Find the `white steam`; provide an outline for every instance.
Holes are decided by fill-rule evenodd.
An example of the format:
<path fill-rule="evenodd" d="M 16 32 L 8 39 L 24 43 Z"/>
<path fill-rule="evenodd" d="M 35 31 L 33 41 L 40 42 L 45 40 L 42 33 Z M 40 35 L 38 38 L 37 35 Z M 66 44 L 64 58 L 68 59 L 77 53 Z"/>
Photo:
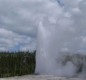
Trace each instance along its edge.
<path fill-rule="evenodd" d="M 60 76 L 66 76 L 71 77 L 77 75 L 77 66 L 75 65 L 70 61 L 67 62 L 66 65 L 61 65 L 63 64 L 59 63 L 59 58 L 61 58 L 65 51 L 66 52 L 72 52 L 70 53 L 74 54 L 78 52 L 85 52 L 86 48 L 86 21 L 86 1 L 84 0 L 61 0 L 61 2 L 59 2 L 60 0 L 43 0 L 39 0 L 37 1 L 42 2 L 42 4 L 38 9 L 40 12 L 40 8 L 42 12 L 39 18 L 38 19 L 38 25 L 39 23 L 38 30 L 38 40 L 37 47 L 36 64 L 36 73 L 43 74 L 55 75 Z"/>

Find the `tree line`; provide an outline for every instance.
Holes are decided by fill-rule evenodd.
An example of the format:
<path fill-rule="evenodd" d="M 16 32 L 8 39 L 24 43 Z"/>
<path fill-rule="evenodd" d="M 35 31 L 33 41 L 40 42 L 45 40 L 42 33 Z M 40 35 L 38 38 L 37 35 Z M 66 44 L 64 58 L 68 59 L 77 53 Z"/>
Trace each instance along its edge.
<path fill-rule="evenodd" d="M 5 52 L 0 52 L 0 77 L 4 77 L 15 76 L 19 76 L 29 74 L 33 74 L 35 70 L 35 57 L 36 51 L 28 52 L 30 51 L 19 51 L 15 52 L 17 51 L 13 52 L 8 52 L 10 51 L 7 52 L 3 51 Z"/>

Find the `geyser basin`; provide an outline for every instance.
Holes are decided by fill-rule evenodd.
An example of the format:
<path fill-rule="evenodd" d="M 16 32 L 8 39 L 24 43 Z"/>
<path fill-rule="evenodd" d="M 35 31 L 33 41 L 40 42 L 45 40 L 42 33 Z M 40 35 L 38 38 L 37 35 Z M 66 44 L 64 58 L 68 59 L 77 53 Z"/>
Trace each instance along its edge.
<path fill-rule="evenodd" d="M 71 0 L 73 1 L 67 0 L 60 0 L 62 1 L 58 3 L 58 0 L 44 0 L 44 6 L 42 6 L 45 11 L 40 18 L 38 29 L 38 37 L 37 46 L 36 63 L 36 68 L 35 72 L 39 74 L 44 74 L 60 76 L 66 76 L 70 77 L 78 75 L 76 76 L 79 76 L 81 74 L 85 74 L 85 59 L 85 58 L 81 56 L 86 55 L 82 53 L 86 52 L 86 18 L 86 1 L 84 0 Z M 84 65 L 80 67 L 79 65 Z M 77 55 L 80 54 L 79 56 Z M 65 5 L 62 5 L 63 4 Z M 73 59 L 74 58 L 76 59 Z"/>

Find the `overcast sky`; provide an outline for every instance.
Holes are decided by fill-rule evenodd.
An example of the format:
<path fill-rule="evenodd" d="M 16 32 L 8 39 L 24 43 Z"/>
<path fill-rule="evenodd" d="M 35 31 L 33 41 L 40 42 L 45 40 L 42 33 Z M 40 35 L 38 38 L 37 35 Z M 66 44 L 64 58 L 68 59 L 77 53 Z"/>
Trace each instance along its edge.
<path fill-rule="evenodd" d="M 75 44 L 76 41 L 77 43 L 77 45 L 75 45 L 76 47 L 80 46 L 79 49 L 81 48 L 82 50 L 86 49 L 86 17 L 86 1 L 84 0 L 61 0 L 61 2 L 60 2 L 57 0 L 0 0 L 0 51 L 7 50 L 13 51 L 18 50 L 34 50 L 36 49 L 37 33 L 37 28 L 39 25 L 40 21 L 44 16 L 48 16 L 48 19 L 50 16 L 52 24 L 55 20 L 56 21 L 53 17 L 55 17 L 54 14 L 56 15 L 56 11 L 61 12 L 60 14 L 62 14 L 64 13 L 66 17 L 69 17 L 71 19 L 73 26 L 71 29 L 73 31 L 77 32 L 76 35 L 76 40 L 71 43 Z M 60 22 L 60 23 L 65 24 L 63 17 Z M 67 18 L 67 22 L 70 23 L 70 20 L 68 19 Z M 59 3 L 59 7 L 57 7 L 58 1 Z M 57 24 L 55 23 L 55 25 L 59 25 Z M 61 11 L 62 9 L 62 13 Z M 77 41 L 78 39 L 78 43 Z M 80 43 L 82 44 L 79 44 Z"/>

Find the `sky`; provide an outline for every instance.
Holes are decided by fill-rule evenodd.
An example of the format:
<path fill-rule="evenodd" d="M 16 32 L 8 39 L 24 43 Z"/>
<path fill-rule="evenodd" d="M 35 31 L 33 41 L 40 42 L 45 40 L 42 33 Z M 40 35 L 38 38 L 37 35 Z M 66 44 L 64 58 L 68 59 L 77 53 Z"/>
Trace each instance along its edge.
<path fill-rule="evenodd" d="M 71 23 L 73 27 L 69 29 L 76 34 L 75 37 L 75 38 L 72 42 L 71 40 L 71 44 L 74 43 L 72 44 L 78 43 L 74 46 L 78 47 L 79 45 L 79 49 L 84 50 L 86 49 L 86 16 L 86 1 L 84 0 L 51 0 L 0 0 L 0 51 L 6 51 L 25 50 L 35 50 L 37 45 L 37 29 L 41 20 L 46 16 L 49 18 L 52 23 L 56 23 L 54 22 L 59 20 L 55 19 L 54 19 L 57 12 L 58 11 L 61 15 L 59 23 L 63 23 L 61 24 L 66 25 L 65 22 L 67 19 L 67 23 Z M 69 18 L 64 20 L 62 15 L 64 15 L 64 16 Z M 59 3 L 59 7 L 57 7 L 58 1 Z M 54 24 L 57 26 L 58 26 L 58 24 Z M 72 48 L 74 45 L 70 47 Z M 62 30 L 64 28 L 63 26 Z M 46 22 L 46 19 L 45 20 Z"/>

